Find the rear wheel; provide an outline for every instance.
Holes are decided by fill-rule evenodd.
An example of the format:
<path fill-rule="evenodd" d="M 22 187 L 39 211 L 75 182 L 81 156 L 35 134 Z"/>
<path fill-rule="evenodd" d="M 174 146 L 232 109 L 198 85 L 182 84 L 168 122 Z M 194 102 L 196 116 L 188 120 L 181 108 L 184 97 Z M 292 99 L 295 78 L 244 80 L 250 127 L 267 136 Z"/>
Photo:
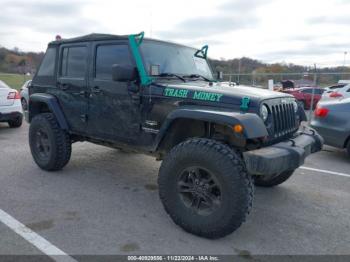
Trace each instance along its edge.
<path fill-rule="evenodd" d="M 250 211 L 252 205 L 253 193 L 253 185 L 251 177 L 247 174 L 244 164 L 239 155 L 235 153 L 232 149 L 225 145 L 213 140 L 196 138 L 187 140 L 173 148 L 163 161 L 160 169 L 158 181 L 159 185 L 159 194 L 166 211 L 177 225 L 181 226 L 185 230 L 196 235 L 208 238 L 219 238 L 231 233 L 237 229 L 245 220 L 247 215 Z"/>
<path fill-rule="evenodd" d="M 289 170 L 291 171 L 286 171 L 279 174 L 270 175 L 266 176 L 262 175 L 255 175 L 254 178 L 254 183 L 256 186 L 265 187 L 272 187 L 281 184 L 290 178 L 293 174 L 295 170 Z"/>
<path fill-rule="evenodd" d="M 37 165 L 41 168 L 45 170 L 51 171 L 58 170 L 62 169 L 69 161 L 71 154 L 71 141 L 68 133 L 60 128 L 56 120 L 54 115 L 51 113 L 44 113 L 35 116 L 32 121 L 30 126 L 29 133 L 29 142 L 32 155 Z"/>
<path fill-rule="evenodd" d="M 28 110 L 28 106 L 27 102 L 25 98 L 22 98 L 21 100 L 22 108 L 24 111 Z"/>
<path fill-rule="evenodd" d="M 23 117 L 21 116 L 16 117 L 15 119 L 11 120 L 8 121 L 9 126 L 12 128 L 16 128 L 21 127 L 23 121 Z"/>

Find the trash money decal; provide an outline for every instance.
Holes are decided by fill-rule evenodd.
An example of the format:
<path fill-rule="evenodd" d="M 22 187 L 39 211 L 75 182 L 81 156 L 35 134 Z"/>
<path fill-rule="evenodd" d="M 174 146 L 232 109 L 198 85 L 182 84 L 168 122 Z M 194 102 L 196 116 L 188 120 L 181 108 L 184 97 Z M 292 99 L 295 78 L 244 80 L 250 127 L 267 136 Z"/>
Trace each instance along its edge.
<path fill-rule="evenodd" d="M 191 98 L 197 100 L 209 101 L 218 102 L 220 101 L 223 95 L 218 93 L 205 92 L 201 91 L 194 91 L 194 92 Z M 164 91 L 164 95 L 169 97 L 188 98 L 189 92 L 190 91 L 185 89 L 165 88 Z"/>

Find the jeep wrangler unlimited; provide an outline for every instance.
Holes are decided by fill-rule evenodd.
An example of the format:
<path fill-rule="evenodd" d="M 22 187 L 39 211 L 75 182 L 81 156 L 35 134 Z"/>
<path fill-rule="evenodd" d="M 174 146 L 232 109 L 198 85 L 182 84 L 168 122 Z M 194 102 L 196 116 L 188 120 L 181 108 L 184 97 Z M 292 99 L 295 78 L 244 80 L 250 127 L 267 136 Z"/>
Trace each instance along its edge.
<path fill-rule="evenodd" d="M 158 178 L 160 198 L 167 212 L 175 223 L 187 231 L 200 236 L 210 238 L 222 237 L 236 230 L 245 220 L 251 209 L 254 189 L 253 185 L 270 187 L 283 183 L 292 175 L 294 170 L 303 164 L 305 157 L 321 149 L 323 141 L 315 131 L 309 128 L 299 129 L 300 122 L 305 119 L 305 114 L 291 95 L 243 86 L 232 87 L 214 81 L 212 71 L 207 61 L 207 45 L 198 50 L 177 44 L 144 38 L 143 33 L 136 35 L 121 36 L 101 34 L 93 34 L 77 38 L 58 40 L 49 43 L 46 53 L 29 89 L 30 97 L 28 119 L 30 123 L 29 138 L 31 153 L 39 168 L 50 171 L 62 169 L 69 161 L 73 142 L 87 141 L 124 150 L 140 152 L 151 155 L 162 161 Z"/>

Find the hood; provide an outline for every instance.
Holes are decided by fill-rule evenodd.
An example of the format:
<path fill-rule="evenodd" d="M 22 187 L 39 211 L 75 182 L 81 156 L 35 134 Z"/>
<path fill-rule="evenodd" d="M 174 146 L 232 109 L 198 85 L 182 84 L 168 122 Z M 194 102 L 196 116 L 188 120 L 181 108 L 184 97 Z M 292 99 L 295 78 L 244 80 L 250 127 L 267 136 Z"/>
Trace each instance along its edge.
<path fill-rule="evenodd" d="M 214 83 L 210 86 L 208 82 L 198 81 L 190 81 L 192 82 L 180 83 L 173 83 L 169 82 L 163 83 L 156 83 L 159 85 L 171 88 L 185 89 L 190 91 L 199 92 L 218 93 L 223 95 L 220 103 L 224 103 L 233 104 L 239 105 L 243 97 L 249 97 L 251 102 L 251 106 L 258 106 L 262 101 L 267 99 L 289 97 L 294 97 L 288 94 L 254 87 L 241 85 L 235 86 L 230 86 L 227 84 L 218 83 Z"/>

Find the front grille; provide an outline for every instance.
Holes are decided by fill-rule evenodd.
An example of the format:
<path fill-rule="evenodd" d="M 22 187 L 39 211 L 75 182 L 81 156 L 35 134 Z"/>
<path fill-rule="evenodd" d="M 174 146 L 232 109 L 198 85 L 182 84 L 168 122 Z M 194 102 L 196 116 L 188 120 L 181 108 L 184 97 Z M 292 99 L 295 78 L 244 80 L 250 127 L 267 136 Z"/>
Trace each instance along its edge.
<path fill-rule="evenodd" d="M 273 122 L 273 129 L 274 135 L 275 137 L 282 136 L 289 133 L 294 131 L 296 128 L 296 118 L 293 106 L 293 104 L 278 104 L 280 105 L 275 105 L 271 107 Z"/>
<path fill-rule="evenodd" d="M 269 134 L 269 141 L 280 139 L 278 138 L 284 138 L 289 136 L 298 130 L 299 124 L 299 117 L 295 114 L 293 104 L 291 99 L 274 99 L 264 103 L 269 107 L 270 113 L 270 117 L 267 123 L 267 127 Z"/>

